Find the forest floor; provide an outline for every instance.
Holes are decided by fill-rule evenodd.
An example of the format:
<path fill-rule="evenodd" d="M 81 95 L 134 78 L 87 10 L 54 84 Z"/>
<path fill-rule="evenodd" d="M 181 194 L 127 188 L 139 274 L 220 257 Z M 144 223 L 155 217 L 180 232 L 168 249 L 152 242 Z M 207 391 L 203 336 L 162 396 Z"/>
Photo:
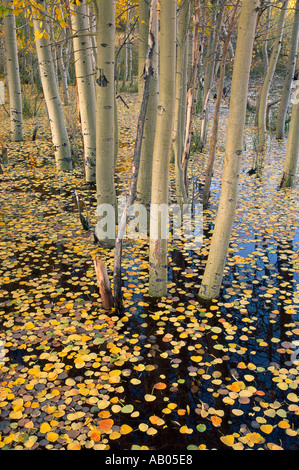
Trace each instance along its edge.
<path fill-rule="evenodd" d="M 95 224 L 95 188 L 85 184 L 80 163 L 82 147 L 75 103 L 66 109 L 68 127 L 78 161 L 72 174 L 58 174 L 55 169 L 49 128 L 42 103 L 37 117 L 25 117 L 25 142 L 8 143 L 9 121 L 4 109 L 0 109 L 1 126 L 0 139 L 8 145 L 9 164 L 1 176 L 0 239 L 1 260 L 0 335 L 2 350 L 0 370 L 0 449 L 31 449 L 168 450 L 179 451 L 205 449 L 298 449 L 298 402 L 299 364 L 298 266 L 298 196 L 296 189 L 278 190 L 287 142 L 277 142 L 271 133 L 262 178 L 247 175 L 253 164 L 255 135 L 249 118 L 246 129 L 238 206 L 220 296 L 208 304 L 200 303 L 197 296 L 206 261 L 219 199 L 228 110 L 225 104 L 222 109 L 217 154 L 209 207 L 204 212 L 204 240 L 201 248 L 191 251 L 179 239 L 169 242 L 169 279 L 167 296 L 155 301 L 148 296 L 148 240 L 136 239 L 123 247 L 123 281 L 124 315 L 105 311 L 101 306 L 92 257 L 96 252 L 105 263 L 112 279 L 115 250 L 105 250 L 95 245 L 92 231 L 83 230 L 78 215 L 74 192 L 78 191 L 87 204 L 90 220 Z M 117 172 L 118 195 L 125 194 L 128 188 L 138 113 L 137 95 L 123 93 L 128 109 L 119 99 L 120 145 Z M 203 152 L 194 154 L 190 166 L 195 201 L 200 202 L 199 195 L 209 148 Z M 170 197 L 174 202 L 174 173 L 171 169 Z M 40 123 L 36 142 L 31 139 L 37 119 Z"/>

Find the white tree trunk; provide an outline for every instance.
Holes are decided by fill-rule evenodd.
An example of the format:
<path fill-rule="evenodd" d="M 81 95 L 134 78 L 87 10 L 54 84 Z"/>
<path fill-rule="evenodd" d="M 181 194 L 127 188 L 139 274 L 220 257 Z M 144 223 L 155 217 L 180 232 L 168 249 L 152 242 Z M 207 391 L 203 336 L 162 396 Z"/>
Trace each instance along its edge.
<path fill-rule="evenodd" d="M 153 227 L 157 228 L 157 236 L 151 233 L 150 240 L 149 295 L 156 297 L 160 297 L 167 294 L 167 237 L 163 237 L 161 233 L 162 227 L 167 227 L 167 220 L 163 220 L 163 217 L 159 218 L 158 214 L 154 212 L 154 208 L 158 205 L 163 204 L 168 205 L 169 177 L 169 169 L 170 153 L 175 106 L 176 59 L 176 8 L 177 4 L 176 0 L 163 0 L 160 5 L 160 62 L 159 85 L 159 104 L 158 108 L 153 160 L 151 203 L 151 232 Z"/>
<path fill-rule="evenodd" d="M 281 140 L 284 136 L 285 132 L 285 124 L 291 91 L 291 87 L 295 71 L 297 61 L 298 53 L 299 26 L 299 0 L 297 0 L 295 7 L 294 19 L 290 49 L 284 85 L 282 92 L 282 96 L 278 112 L 277 122 L 276 129 L 276 138 Z"/>
<path fill-rule="evenodd" d="M 97 56 L 96 79 L 96 178 L 97 197 L 98 213 L 99 218 L 98 222 L 100 225 L 104 218 L 100 208 L 107 204 L 112 208 L 116 209 L 116 197 L 114 181 L 114 159 L 115 155 L 114 138 L 115 100 L 114 66 L 115 62 L 115 1 L 95 0 L 95 7 L 97 23 Z M 115 242 L 115 235 L 107 233 L 105 241 L 108 245 L 113 246 Z M 116 210 L 109 222 L 113 232 L 113 225 L 115 228 L 116 214 Z"/>
<path fill-rule="evenodd" d="M 89 19 L 87 6 L 85 0 L 78 6 L 76 3 L 71 4 L 70 7 L 72 12 L 71 19 L 73 38 L 74 60 L 80 112 L 84 149 L 85 178 L 87 182 L 95 182 L 96 178 L 96 99 L 95 84 L 92 60 L 92 50 L 90 37 L 85 35 L 89 31 Z M 81 32 L 84 36 L 79 37 Z"/>
<path fill-rule="evenodd" d="M 258 126 L 258 152 L 260 153 L 264 152 L 266 144 L 267 130 L 266 120 L 267 102 L 271 85 L 280 53 L 281 49 L 281 44 L 284 26 L 287 12 L 287 7 L 290 0 L 286 0 L 282 2 L 280 15 L 277 30 L 277 36 L 271 56 L 267 73 L 262 90 L 261 95 L 259 106 L 259 111 L 258 115 L 259 119 Z M 261 164 L 262 158 L 257 158 L 256 165 L 257 173 L 260 174 L 261 168 Z"/>
<path fill-rule="evenodd" d="M 22 105 L 22 99 L 19 69 L 17 45 L 15 15 L 11 12 L 3 19 L 4 27 L 4 39 L 6 54 L 6 67 L 8 84 L 10 107 L 10 122 L 11 126 L 10 131 L 10 140 L 16 142 L 23 140 L 23 128 Z M 4 5 L 8 6 L 11 0 L 4 0 Z M 10 8 L 14 8 L 11 5 Z"/>
<path fill-rule="evenodd" d="M 147 108 L 142 144 L 140 159 L 140 165 L 137 188 L 137 201 L 146 206 L 148 210 L 151 198 L 152 171 L 154 143 L 155 137 L 157 111 L 159 96 L 159 87 L 158 44 L 158 13 L 157 9 L 153 9 L 152 16 L 152 34 L 154 35 L 155 45 L 155 49 L 153 54 L 152 65 L 153 74 L 151 78 Z M 144 66 L 143 64 L 142 73 L 143 87 L 144 89 Z M 144 38 L 147 43 L 148 31 Z M 141 92 L 143 92 L 140 82 L 139 87 Z M 146 53 L 144 59 L 144 65 L 146 60 Z M 142 59 L 140 55 L 140 62 Z"/>
<path fill-rule="evenodd" d="M 296 171 L 298 162 L 299 154 L 299 131 L 298 133 L 299 125 L 299 101 L 294 104 L 292 112 L 290 131 L 289 133 L 287 150 L 283 172 L 283 175 L 281 183 L 281 187 L 285 188 L 288 187 L 293 187 L 296 179 Z"/>
<path fill-rule="evenodd" d="M 221 195 L 207 262 L 198 297 L 205 299 L 212 299 L 218 296 L 221 286 L 224 269 L 238 197 L 238 185 L 243 149 L 243 138 L 246 114 L 248 88 L 256 23 L 257 12 L 259 5 L 259 0 L 243 0 L 240 18 L 232 81 L 230 106 L 227 131 L 226 149 L 223 170 Z"/>
<path fill-rule="evenodd" d="M 182 166 L 182 156 L 184 145 L 184 131 L 182 127 L 183 111 L 186 115 L 186 82 L 184 79 L 184 59 L 187 55 L 188 37 L 187 32 L 188 32 L 190 17 L 190 2 L 187 0 L 182 5 L 178 17 L 178 39 L 176 65 L 176 99 L 174 123 L 173 136 L 173 145 L 175 168 L 176 198 L 178 204 L 186 204 L 188 200 L 184 179 L 184 174 Z"/>
<path fill-rule="evenodd" d="M 38 32 L 45 30 L 48 34 L 47 38 L 43 36 L 35 42 L 38 60 L 41 81 L 44 95 L 47 107 L 52 137 L 57 170 L 66 171 L 72 169 L 72 160 L 70 144 L 67 131 L 61 99 L 56 78 L 56 73 L 54 68 L 51 48 L 49 40 L 49 36 L 47 23 L 44 18 L 37 18 L 35 15 L 34 22 L 34 30 Z"/>

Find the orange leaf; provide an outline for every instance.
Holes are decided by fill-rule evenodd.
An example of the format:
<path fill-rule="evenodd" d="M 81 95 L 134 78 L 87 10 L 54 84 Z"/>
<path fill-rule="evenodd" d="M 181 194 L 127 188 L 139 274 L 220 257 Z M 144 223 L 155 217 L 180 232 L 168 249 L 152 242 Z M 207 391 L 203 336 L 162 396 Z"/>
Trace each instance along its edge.
<path fill-rule="evenodd" d="M 105 420 L 101 420 L 99 424 L 100 429 L 105 432 L 109 431 L 112 427 L 114 423 L 115 422 L 111 419 L 103 419 Z"/>
<path fill-rule="evenodd" d="M 162 390 L 166 388 L 166 384 L 161 382 L 159 382 L 155 384 L 154 387 L 155 389 Z"/>
<path fill-rule="evenodd" d="M 214 416 L 211 416 L 211 419 L 212 423 L 215 427 L 219 427 L 221 425 L 222 419 L 220 417 L 216 416 L 212 415 Z"/>
<path fill-rule="evenodd" d="M 100 441 L 101 437 L 101 432 L 97 429 L 93 429 L 91 432 L 91 439 L 96 442 Z"/>
<path fill-rule="evenodd" d="M 103 419 L 106 419 L 110 417 L 111 415 L 110 411 L 106 410 L 102 410 L 104 411 L 100 411 L 98 414 L 99 417 Z"/>

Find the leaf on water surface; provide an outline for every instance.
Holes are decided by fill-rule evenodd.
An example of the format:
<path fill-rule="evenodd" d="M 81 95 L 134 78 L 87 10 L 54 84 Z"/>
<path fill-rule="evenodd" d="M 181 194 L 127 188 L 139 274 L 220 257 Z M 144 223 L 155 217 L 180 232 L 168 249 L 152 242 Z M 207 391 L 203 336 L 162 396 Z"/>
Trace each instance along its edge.
<path fill-rule="evenodd" d="M 108 418 L 100 421 L 98 425 L 101 431 L 106 432 L 110 431 L 114 423 L 114 421 L 112 419 Z"/>
<path fill-rule="evenodd" d="M 228 435 L 224 436 L 221 436 L 220 439 L 224 444 L 230 447 L 232 447 L 234 444 L 234 435 Z"/>

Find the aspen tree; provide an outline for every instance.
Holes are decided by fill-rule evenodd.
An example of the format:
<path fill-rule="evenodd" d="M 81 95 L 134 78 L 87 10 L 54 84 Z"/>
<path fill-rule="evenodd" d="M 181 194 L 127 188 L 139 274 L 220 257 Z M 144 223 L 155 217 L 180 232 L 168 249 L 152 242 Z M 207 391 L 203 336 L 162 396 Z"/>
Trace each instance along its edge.
<path fill-rule="evenodd" d="M 282 96 L 278 112 L 276 128 L 276 138 L 281 140 L 284 136 L 285 132 L 285 124 L 291 91 L 291 86 L 293 81 L 296 65 L 298 54 L 299 25 L 299 0 L 297 0 L 295 6 L 294 18 L 293 25 L 289 56 L 286 71 L 286 75 L 282 92 Z"/>
<path fill-rule="evenodd" d="M 106 217 L 108 223 L 112 228 L 111 233 L 107 235 L 105 242 L 110 246 L 114 246 L 115 242 L 115 235 L 114 231 L 116 219 L 116 195 L 114 181 L 114 160 L 115 156 L 114 137 L 115 99 L 114 67 L 115 63 L 115 0 L 94 0 L 96 16 L 97 34 L 97 54 L 96 77 L 96 183 L 98 224 L 104 224 Z M 110 213 L 110 215 L 103 210 L 106 204 L 115 209 L 114 214 Z M 104 231 L 106 227 L 101 227 Z"/>
<path fill-rule="evenodd" d="M 282 38 L 285 22 L 289 0 L 284 0 L 286 1 L 281 2 L 281 10 L 278 23 L 277 30 L 277 36 L 270 59 L 268 69 L 263 86 L 260 99 L 258 115 L 258 152 L 260 153 L 264 152 L 266 144 L 267 129 L 266 118 L 267 102 L 269 94 L 270 87 L 273 80 L 274 75 L 277 63 L 281 49 L 281 44 Z M 262 157 L 258 156 L 256 163 L 256 169 L 259 176 L 261 170 L 262 164 Z"/>
<path fill-rule="evenodd" d="M 168 227 L 168 217 L 163 221 L 163 214 L 159 214 L 155 209 L 160 205 L 168 205 L 169 177 L 169 169 L 170 153 L 175 106 L 176 57 L 176 8 L 177 4 L 176 0 L 163 0 L 160 5 L 160 52 L 159 85 L 159 100 L 154 148 L 153 163 L 151 201 L 151 233 L 153 226 L 156 234 L 150 234 L 150 240 L 149 294 L 154 297 L 160 297 L 166 294 L 167 290 L 167 236 L 163 235 L 163 228 Z"/>
<path fill-rule="evenodd" d="M 183 112 L 186 112 L 186 94 L 184 88 L 186 85 L 183 74 L 184 74 L 184 58 L 187 54 L 188 36 L 187 34 L 190 20 L 190 0 L 184 0 L 180 8 L 178 16 L 178 40 L 177 47 L 176 70 L 176 98 L 174 124 L 173 137 L 173 145 L 175 169 L 176 197 L 179 204 L 183 204 L 188 202 L 188 198 L 184 180 L 184 174 L 182 166 L 182 156 L 184 145 L 184 135 L 182 126 Z"/>
<path fill-rule="evenodd" d="M 243 0 L 239 22 L 238 35 L 236 48 L 231 90 L 231 96 L 227 131 L 226 148 L 223 169 L 221 195 L 207 262 L 198 296 L 203 299 L 212 299 L 217 297 L 220 291 L 227 254 L 237 202 L 239 176 L 241 165 L 241 158 L 243 150 L 243 139 L 246 115 L 248 89 L 257 14 L 259 6 L 259 0 Z"/>
<path fill-rule="evenodd" d="M 15 16 L 11 10 L 8 15 L 4 17 L 3 21 L 4 27 L 4 40 L 6 55 L 6 69 L 8 85 L 10 108 L 10 140 L 16 142 L 23 140 L 23 127 L 22 104 L 21 84 L 20 81 L 18 56 L 17 45 Z M 13 10 L 13 6 L 9 6 L 10 0 L 4 0 L 4 5 L 8 7 Z"/>
<path fill-rule="evenodd" d="M 35 12 L 33 22 L 36 39 L 35 43 L 36 47 L 40 76 L 44 95 L 48 112 L 49 121 L 52 135 L 54 153 L 57 170 L 66 171 L 72 169 L 72 162 L 71 149 L 65 121 L 63 108 L 59 92 L 53 60 L 48 29 L 48 23 L 46 13 L 46 4 L 41 0 L 36 2 L 39 10 L 44 12 L 44 15 Z"/>
<path fill-rule="evenodd" d="M 155 48 L 153 52 L 152 65 L 152 75 L 149 87 L 149 94 L 146 113 L 140 159 L 140 165 L 137 188 L 137 201 L 145 206 L 149 210 L 149 206 L 151 198 L 152 169 L 153 159 L 153 152 L 155 136 L 157 111 L 159 94 L 158 55 L 158 17 L 157 2 L 155 2 L 156 7 L 152 10 L 151 25 L 152 30 L 151 33 L 154 37 L 155 44 Z M 144 64 L 142 70 L 140 66 L 142 76 L 143 88 L 145 84 L 144 79 Z M 140 50 L 140 63 L 142 60 L 143 52 Z M 143 36 L 140 40 L 143 44 L 145 40 Z M 140 93 L 142 90 L 141 82 L 139 83 Z M 149 15 L 143 12 L 143 18 Z M 145 64 L 146 54 L 142 63 Z M 149 19 L 147 23 L 149 27 Z M 144 34 L 143 28 L 142 33 Z"/>
<path fill-rule="evenodd" d="M 299 127 L 299 99 L 295 103 L 292 111 L 290 131 L 289 133 L 287 149 L 282 178 L 281 185 L 282 188 L 293 187 L 296 177 L 296 172 L 299 155 L 299 135 L 298 131 Z"/>
<path fill-rule="evenodd" d="M 71 19 L 73 38 L 74 59 L 75 71 L 77 85 L 81 123 L 84 147 L 84 156 L 85 176 L 86 182 L 94 182 L 96 179 L 96 99 L 95 84 L 92 60 L 92 50 L 90 38 L 86 34 L 89 30 L 89 24 L 88 9 L 85 0 L 83 0 L 79 6 L 75 3 L 70 5 L 71 13 Z"/>

